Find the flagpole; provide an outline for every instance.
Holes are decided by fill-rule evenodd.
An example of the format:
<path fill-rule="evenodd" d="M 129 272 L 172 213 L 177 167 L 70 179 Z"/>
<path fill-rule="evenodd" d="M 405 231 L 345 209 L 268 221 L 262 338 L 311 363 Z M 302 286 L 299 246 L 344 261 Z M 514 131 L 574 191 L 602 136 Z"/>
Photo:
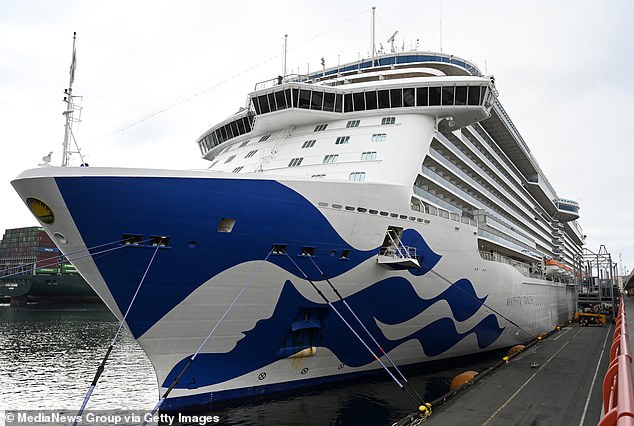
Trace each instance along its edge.
<path fill-rule="evenodd" d="M 65 95 L 63 100 L 67 104 L 66 109 L 62 114 L 66 116 L 65 131 L 63 145 L 62 163 L 61 164 L 62 167 L 67 167 L 69 163 L 70 151 L 70 141 L 71 133 L 72 117 L 74 110 L 72 94 L 72 87 L 74 79 L 74 75 L 76 66 L 76 32 L 73 33 L 73 46 L 70 70 L 69 84 L 68 88 L 64 92 Z"/>

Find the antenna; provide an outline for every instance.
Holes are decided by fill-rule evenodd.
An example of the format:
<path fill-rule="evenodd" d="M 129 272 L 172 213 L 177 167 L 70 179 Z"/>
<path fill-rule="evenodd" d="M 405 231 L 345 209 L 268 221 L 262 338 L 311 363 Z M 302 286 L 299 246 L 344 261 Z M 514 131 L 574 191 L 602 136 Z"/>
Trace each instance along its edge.
<path fill-rule="evenodd" d="M 440 53 L 442 53 L 443 52 L 442 47 L 442 0 L 439 0 L 440 9 L 439 16 L 439 21 L 440 43 Z"/>
<path fill-rule="evenodd" d="M 374 65 L 375 53 L 375 18 L 376 6 L 372 6 L 372 25 L 371 38 L 372 36 L 371 45 L 371 49 L 372 65 Z"/>
<path fill-rule="evenodd" d="M 283 67 L 282 72 L 284 73 L 281 75 L 285 77 L 287 74 L 287 44 L 288 34 L 286 34 L 285 33 L 284 38 L 283 61 Z"/>
<path fill-rule="evenodd" d="M 64 90 L 64 96 L 63 101 L 67 104 L 66 109 L 63 113 L 66 119 L 63 146 L 62 161 L 61 166 L 66 168 L 69 164 L 71 154 L 75 153 L 79 154 L 81 160 L 82 166 L 88 165 L 84 161 L 83 157 L 77 145 L 72 129 L 72 124 L 81 120 L 73 118 L 73 115 L 76 110 L 81 110 L 81 107 L 76 106 L 74 102 L 74 98 L 81 98 L 81 96 L 72 96 L 72 89 L 76 67 L 76 31 L 73 34 L 73 47 L 70 70 L 69 85 L 68 89 Z M 76 151 L 71 151 L 71 138 L 75 143 Z"/>
<path fill-rule="evenodd" d="M 391 47 L 391 53 L 394 53 L 395 51 L 395 45 L 394 47 L 395 38 L 399 31 L 395 31 L 393 35 L 387 40 L 387 43 L 390 43 Z"/>

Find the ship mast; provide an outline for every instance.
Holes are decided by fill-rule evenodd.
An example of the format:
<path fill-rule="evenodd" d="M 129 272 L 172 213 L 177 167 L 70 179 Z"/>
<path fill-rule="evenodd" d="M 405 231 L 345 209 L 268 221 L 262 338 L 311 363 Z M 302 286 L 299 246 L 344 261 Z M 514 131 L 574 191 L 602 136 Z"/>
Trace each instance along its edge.
<path fill-rule="evenodd" d="M 76 153 L 80 155 L 82 166 L 85 164 L 79 148 L 74 152 L 71 148 L 71 137 L 74 141 L 74 136 L 72 130 L 72 124 L 75 121 L 73 115 L 75 111 L 76 107 L 74 103 L 74 97 L 72 94 L 72 88 L 76 66 L 76 32 L 73 33 L 73 46 L 70 70 L 69 84 L 67 89 L 64 90 L 64 96 L 63 100 L 67 104 L 66 109 L 63 113 L 66 119 L 63 146 L 62 162 L 61 166 L 66 168 L 69 164 L 71 154 Z"/>

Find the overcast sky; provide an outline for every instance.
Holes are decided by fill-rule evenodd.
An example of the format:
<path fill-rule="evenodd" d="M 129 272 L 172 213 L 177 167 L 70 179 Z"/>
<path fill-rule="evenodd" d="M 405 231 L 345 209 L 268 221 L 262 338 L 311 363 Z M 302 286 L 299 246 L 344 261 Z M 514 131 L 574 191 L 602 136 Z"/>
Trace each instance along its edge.
<path fill-rule="evenodd" d="M 288 71 L 319 70 L 322 56 L 328 67 L 367 56 L 370 52 L 371 6 L 377 6 L 377 41 L 387 47 L 386 40 L 398 29 L 397 46 L 411 48 L 419 39 L 419 50 L 440 51 L 449 53 L 475 62 L 483 72 L 494 75 L 502 103 L 560 197 L 577 200 L 581 206 L 581 224 L 587 237 L 587 248 L 595 252 L 604 243 L 614 259 L 630 270 L 634 265 L 634 194 L 631 163 L 634 159 L 634 144 L 628 127 L 632 119 L 634 56 L 634 2 L 624 0 L 508 1 L 433 0 L 345 1 L 277 1 L 229 2 L 193 0 L 173 1 L 0 1 L 0 119 L 2 135 L 0 161 L 0 230 L 37 224 L 8 183 L 22 171 L 37 166 L 48 152 L 53 151 L 52 164 L 60 165 L 64 127 L 62 93 L 68 84 L 73 32 L 77 31 L 77 68 L 73 93 L 83 96 L 82 122 L 76 129 L 77 138 L 89 165 L 187 169 L 207 167 L 194 141 L 200 134 L 243 106 L 255 83 L 281 74 L 283 35 L 289 34 Z"/>

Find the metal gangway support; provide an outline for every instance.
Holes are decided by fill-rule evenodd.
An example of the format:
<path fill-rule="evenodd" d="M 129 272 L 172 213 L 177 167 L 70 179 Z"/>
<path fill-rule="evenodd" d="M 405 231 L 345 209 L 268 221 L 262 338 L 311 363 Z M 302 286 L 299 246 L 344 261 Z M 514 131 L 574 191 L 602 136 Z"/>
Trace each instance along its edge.
<path fill-rule="evenodd" d="M 401 228 L 388 227 L 383 245 L 380 250 L 377 260 L 378 264 L 388 269 L 400 269 L 421 268 L 420 264 L 416 254 L 416 247 L 405 246 L 401 240 L 400 236 Z"/>

